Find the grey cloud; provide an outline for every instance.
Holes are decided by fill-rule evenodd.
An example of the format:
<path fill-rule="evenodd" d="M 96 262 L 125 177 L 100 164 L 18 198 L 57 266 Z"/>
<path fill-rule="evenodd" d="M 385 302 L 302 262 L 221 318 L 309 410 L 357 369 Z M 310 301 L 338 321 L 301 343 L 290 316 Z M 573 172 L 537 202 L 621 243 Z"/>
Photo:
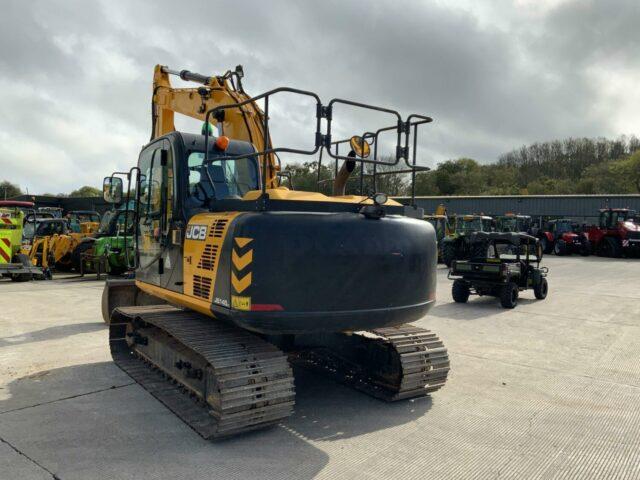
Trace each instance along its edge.
<path fill-rule="evenodd" d="M 473 8 L 451 7 L 447 4 L 403 1 L 353 2 L 217 1 L 97 2 L 93 1 L 8 2 L 0 19 L 0 85 L 7 100 L 0 103 L 0 133 L 22 139 L 20 144 L 0 152 L 3 175 L 36 191 L 64 191 L 78 186 L 80 182 L 97 184 L 109 168 L 122 169 L 133 164 L 140 146 L 149 139 L 152 67 L 157 63 L 214 74 L 243 63 L 246 72 L 245 87 L 253 95 L 282 84 L 317 91 L 323 99 L 343 97 L 399 109 L 404 114 L 415 112 L 432 115 L 436 122 L 424 128 L 421 163 L 431 164 L 461 155 L 493 162 L 504 151 L 532 142 L 568 136 L 592 136 L 637 133 L 639 117 L 622 119 L 615 101 L 623 101 L 627 92 L 620 92 L 603 111 L 601 87 L 591 74 L 616 62 L 631 76 L 640 74 L 637 53 L 640 39 L 638 3 L 633 1 L 605 2 L 566 1 L 540 14 L 505 0 L 480 4 L 490 12 L 482 18 Z M 285 99 L 273 131 L 275 143 L 297 143 L 306 139 L 299 117 L 303 112 Z M 38 161 L 28 153 L 38 149 L 62 152 L 79 173 L 52 178 L 33 174 Z M 286 113 L 297 112 L 289 126 Z M 615 130 L 620 123 L 629 127 L 624 131 Z"/>

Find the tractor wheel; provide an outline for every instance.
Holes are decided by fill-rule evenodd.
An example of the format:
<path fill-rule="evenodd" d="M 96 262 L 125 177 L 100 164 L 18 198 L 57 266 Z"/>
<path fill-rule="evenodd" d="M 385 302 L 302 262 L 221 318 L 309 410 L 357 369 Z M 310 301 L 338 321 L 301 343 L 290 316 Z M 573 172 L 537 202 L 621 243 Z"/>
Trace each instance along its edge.
<path fill-rule="evenodd" d="M 466 303 L 470 295 L 470 290 L 468 285 L 466 282 L 459 280 L 455 280 L 452 287 L 452 295 L 455 302 L 460 303 Z"/>
<path fill-rule="evenodd" d="M 501 305 L 505 308 L 512 309 L 516 307 L 518 299 L 519 294 L 518 285 L 512 282 L 507 283 L 509 284 L 504 285 L 501 291 L 500 295 L 500 299 Z"/>
<path fill-rule="evenodd" d="M 542 236 L 540 241 L 541 247 L 542 245 L 542 250 L 544 254 L 550 254 L 552 250 L 552 248 L 551 244 L 545 236 Z"/>
<path fill-rule="evenodd" d="M 11 281 L 16 282 L 24 282 L 31 281 L 33 277 L 34 276 L 30 273 L 21 273 L 17 274 L 11 274 Z"/>
<path fill-rule="evenodd" d="M 588 240 L 584 240 L 581 247 L 579 252 L 581 256 L 589 256 L 591 253 L 591 244 Z"/>
<path fill-rule="evenodd" d="M 32 273 L 21 273 L 19 274 L 11 274 L 10 277 L 12 281 L 17 282 L 25 282 L 30 281 L 34 278 Z M 27 255 L 19 253 L 15 257 L 16 261 L 21 263 L 25 267 L 32 267 L 31 261 Z"/>
<path fill-rule="evenodd" d="M 86 242 L 86 241 L 78 244 L 71 254 L 72 263 L 73 267 L 76 272 L 80 272 L 81 270 L 82 255 L 89 251 L 89 250 L 93 248 L 93 242 Z"/>
<path fill-rule="evenodd" d="M 456 258 L 456 247 L 455 243 L 451 242 L 443 243 L 442 251 L 442 255 L 443 261 L 447 267 L 451 267 L 452 263 Z"/>
<path fill-rule="evenodd" d="M 619 241 L 615 238 L 611 237 L 605 237 L 601 247 L 601 255 L 607 257 L 618 258 L 622 256 L 622 248 Z"/>
<path fill-rule="evenodd" d="M 535 285 L 534 288 L 534 294 L 537 299 L 541 300 L 546 298 L 548 293 L 548 282 L 546 278 L 542 277 L 540 282 Z"/>
<path fill-rule="evenodd" d="M 115 266 L 117 267 L 111 266 L 110 265 L 108 273 L 113 276 L 118 276 L 124 274 L 127 270 L 127 268 L 122 266 Z"/>
<path fill-rule="evenodd" d="M 562 256 L 567 254 L 567 245 L 565 241 L 561 239 L 555 243 L 554 248 L 554 253 L 558 256 Z"/>

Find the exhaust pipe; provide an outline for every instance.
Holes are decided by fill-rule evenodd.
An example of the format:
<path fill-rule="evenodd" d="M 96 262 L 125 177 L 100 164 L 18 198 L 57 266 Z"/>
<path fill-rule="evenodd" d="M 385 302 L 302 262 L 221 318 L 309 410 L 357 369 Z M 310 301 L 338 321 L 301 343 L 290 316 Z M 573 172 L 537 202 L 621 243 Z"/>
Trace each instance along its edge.
<path fill-rule="evenodd" d="M 333 196 L 341 196 L 345 195 L 346 185 L 350 175 L 355 168 L 356 163 L 355 160 L 346 160 L 342 165 L 334 181 L 333 190 Z M 355 153 L 352 149 L 347 156 L 350 157 L 355 157 Z"/>

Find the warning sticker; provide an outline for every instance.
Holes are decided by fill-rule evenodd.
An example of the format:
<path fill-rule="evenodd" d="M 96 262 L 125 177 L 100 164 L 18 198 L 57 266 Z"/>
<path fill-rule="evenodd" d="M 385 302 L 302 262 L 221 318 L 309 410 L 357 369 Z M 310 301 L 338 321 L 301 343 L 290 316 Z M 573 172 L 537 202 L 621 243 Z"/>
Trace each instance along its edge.
<path fill-rule="evenodd" d="M 238 296 L 232 295 L 231 299 L 232 301 L 232 307 L 239 310 L 243 310 L 247 311 L 251 309 L 251 297 Z"/>

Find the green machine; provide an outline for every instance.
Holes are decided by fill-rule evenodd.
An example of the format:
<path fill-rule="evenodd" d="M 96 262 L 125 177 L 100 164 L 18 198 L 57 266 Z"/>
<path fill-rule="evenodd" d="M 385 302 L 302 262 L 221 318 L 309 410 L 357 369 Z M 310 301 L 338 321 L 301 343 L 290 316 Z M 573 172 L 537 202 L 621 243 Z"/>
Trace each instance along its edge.
<path fill-rule="evenodd" d="M 472 245 L 469 239 L 471 234 L 477 232 L 490 232 L 495 231 L 496 223 L 492 217 L 483 215 L 461 215 L 455 217 L 455 228 L 454 232 L 444 238 L 442 242 L 442 259 L 448 268 L 452 265 L 453 260 L 459 260 L 468 259 L 472 253 Z M 475 245 L 476 248 L 482 249 L 482 245 Z"/>
<path fill-rule="evenodd" d="M 134 261 L 134 240 L 133 235 L 135 210 L 134 205 L 130 203 L 106 212 L 103 216 L 97 231 L 94 235 L 84 238 L 73 252 L 73 260 L 76 270 L 83 274 L 88 272 L 107 273 L 113 275 L 120 275 L 127 271 Z"/>

